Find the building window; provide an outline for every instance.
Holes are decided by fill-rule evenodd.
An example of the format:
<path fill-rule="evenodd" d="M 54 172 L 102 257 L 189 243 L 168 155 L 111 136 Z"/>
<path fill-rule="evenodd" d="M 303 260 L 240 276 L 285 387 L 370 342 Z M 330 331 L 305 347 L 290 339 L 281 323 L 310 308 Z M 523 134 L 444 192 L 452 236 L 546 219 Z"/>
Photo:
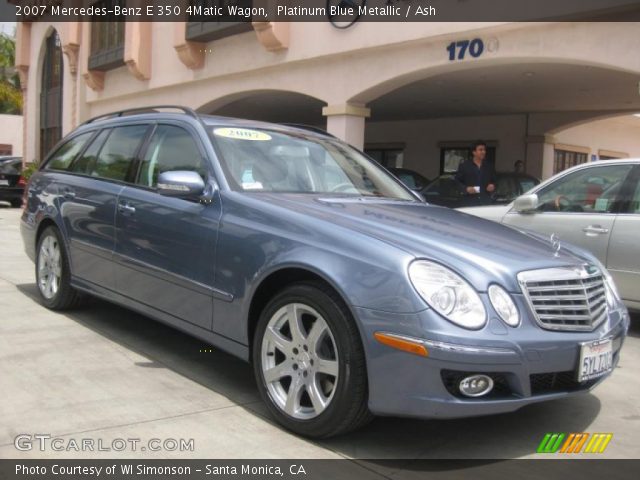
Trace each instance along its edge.
<path fill-rule="evenodd" d="M 52 147 L 61 139 L 62 127 L 62 103 L 63 69 L 62 51 L 59 37 L 55 29 L 46 40 L 42 74 L 40 98 L 40 159 L 43 160 Z"/>
<path fill-rule="evenodd" d="M 372 145 L 365 148 L 364 152 L 370 157 L 386 168 L 399 168 L 403 166 L 404 147 L 400 146 L 384 147 L 380 147 Z"/>
<path fill-rule="evenodd" d="M 92 22 L 91 27 L 91 47 L 89 59 L 89 70 L 93 70 L 104 71 L 113 69 L 124 65 L 124 43 L 125 25 L 123 16 L 111 17 L 121 21 L 108 21 Z M 125 0 L 100 0 L 92 4 L 97 8 L 105 8 L 110 11 L 116 6 L 125 7 Z"/>
<path fill-rule="evenodd" d="M 227 14 L 227 7 L 230 5 L 251 8 L 253 4 L 253 0 L 190 0 L 189 4 L 192 14 L 188 15 L 188 20 L 186 28 L 186 40 L 201 42 L 206 42 L 252 30 L 252 25 L 250 21 L 237 22 L 232 20 L 232 16 L 211 16 L 206 13 L 206 9 L 222 8 L 223 13 Z M 210 18 L 218 18 L 218 21 L 211 21 Z"/>
<path fill-rule="evenodd" d="M 554 168 L 553 173 L 555 174 L 573 166 L 588 162 L 588 152 L 585 151 L 571 150 L 565 147 L 558 148 L 556 145 L 554 152 Z"/>
<path fill-rule="evenodd" d="M 472 159 L 472 146 L 441 146 L 440 153 L 440 174 L 449 174 L 457 172 L 459 165 L 465 161 Z M 496 152 L 496 147 L 489 144 L 487 144 L 486 151 L 487 153 L 485 159 L 487 161 L 493 165 L 495 165 Z M 471 145 L 474 142 L 465 142 L 465 144 Z"/>
<path fill-rule="evenodd" d="M 13 148 L 12 150 L 12 145 L 6 144 L 0 144 L 0 155 L 5 156 L 11 156 L 12 154 Z"/>
<path fill-rule="evenodd" d="M 629 158 L 629 154 L 627 153 L 600 149 L 598 152 L 598 159 L 601 160 L 611 160 L 618 159 Z"/>

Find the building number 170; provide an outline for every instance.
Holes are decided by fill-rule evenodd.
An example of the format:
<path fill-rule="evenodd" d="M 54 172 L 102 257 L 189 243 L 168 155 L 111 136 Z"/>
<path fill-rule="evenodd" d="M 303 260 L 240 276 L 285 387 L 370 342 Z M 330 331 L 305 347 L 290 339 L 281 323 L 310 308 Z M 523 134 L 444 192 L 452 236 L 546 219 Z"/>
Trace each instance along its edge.
<path fill-rule="evenodd" d="M 449 53 L 449 61 L 462 60 L 465 58 L 467 52 L 474 58 L 481 56 L 484 50 L 484 44 L 482 40 L 478 38 L 471 40 L 463 40 L 450 43 L 446 48 Z M 456 51 L 457 53 L 457 59 L 456 56 Z"/>

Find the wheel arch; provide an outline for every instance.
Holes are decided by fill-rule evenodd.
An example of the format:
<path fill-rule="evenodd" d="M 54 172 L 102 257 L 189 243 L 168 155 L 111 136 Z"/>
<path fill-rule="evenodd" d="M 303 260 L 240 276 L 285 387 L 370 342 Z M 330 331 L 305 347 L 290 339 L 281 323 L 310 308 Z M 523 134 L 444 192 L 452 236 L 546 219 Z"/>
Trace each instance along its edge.
<path fill-rule="evenodd" d="M 36 250 L 41 236 L 45 229 L 52 226 L 58 229 L 62 235 L 62 231 L 58 225 L 53 219 L 49 217 L 44 217 L 39 223 L 36 231 L 35 240 L 35 244 Z"/>
<path fill-rule="evenodd" d="M 252 295 L 247 315 L 247 336 L 250 353 L 249 358 L 252 358 L 253 343 L 258 321 L 261 313 L 271 299 L 278 293 L 289 286 L 303 282 L 317 282 L 333 290 L 342 301 L 350 313 L 360 334 L 360 338 L 364 349 L 364 342 L 362 336 L 362 330 L 354 311 L 344 292 L 336 286 L 335 282 L 325 276 L 314 269 L 307 266 L 295 265 L 288 265 L 280 268 L 267 274 L 259 283 Z"/>

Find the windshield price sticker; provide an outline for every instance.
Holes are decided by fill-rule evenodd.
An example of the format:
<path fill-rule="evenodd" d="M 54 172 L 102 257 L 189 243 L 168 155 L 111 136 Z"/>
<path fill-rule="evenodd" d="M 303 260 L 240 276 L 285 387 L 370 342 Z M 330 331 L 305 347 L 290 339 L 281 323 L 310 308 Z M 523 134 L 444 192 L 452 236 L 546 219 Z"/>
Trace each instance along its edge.
<path fill-rule="evenodd" d="M 593 379 L 601 376 L 611 371 L 613 362 L 612 342 L 611 339 L 607 339 L 588 343 L 581 344 L 579 371 L 578 372 L 578 381 L 581 382 Z"/>
<path fill-rule="evenodd" d="M 255 141 L 268 141 L 272 139 L 272 137 L 266 133 L 254 130 L 238 128 L 218 128 L 213 131 L 215 135 L 227 138 L 246 140 Z"/>

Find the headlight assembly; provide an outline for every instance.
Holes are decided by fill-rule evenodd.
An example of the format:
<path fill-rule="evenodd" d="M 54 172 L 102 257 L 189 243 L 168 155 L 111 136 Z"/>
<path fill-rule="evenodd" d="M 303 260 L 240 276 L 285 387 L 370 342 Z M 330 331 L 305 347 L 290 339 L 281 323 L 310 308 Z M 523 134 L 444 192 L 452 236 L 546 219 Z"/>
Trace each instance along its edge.
<path fill-rule="evenodd" d="M 609 273 L 603 266 L 601 269 L 604 279 L 605 293 L 608 306 L 612 308 L 617 308 L 617 305 L 621 302 L 621 298 L 613 279 Z"/>
<path fill-rule="evenodd" d="M 463 279 L 451 270 L 439 264 L 424 260 L 420 260 L 412 263 L 409 268 L 409 278 L 421 297 L 435 310 L 448 320 L 460 326 L 470 329 L 478 329 L 486 324 L 486 313 L 482 302 L 476 291 Z"/>
<path fill-rule="evenodd" d="M 499 286 L 494 284 L 489 287 L 488 292 L 491 303 L 493 307 L 504 322 L 513 327 L 517 327 L 520 322 L 519 312 L 509 293 Z"/>

